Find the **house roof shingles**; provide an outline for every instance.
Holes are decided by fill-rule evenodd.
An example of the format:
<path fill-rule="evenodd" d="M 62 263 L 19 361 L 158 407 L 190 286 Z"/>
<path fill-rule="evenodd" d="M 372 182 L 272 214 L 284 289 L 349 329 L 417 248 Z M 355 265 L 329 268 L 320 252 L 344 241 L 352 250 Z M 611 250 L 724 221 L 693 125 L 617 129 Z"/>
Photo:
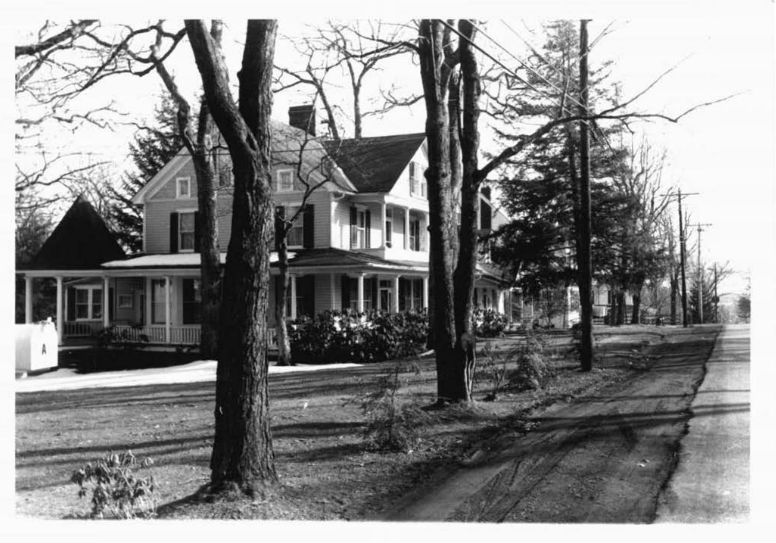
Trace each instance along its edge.
<path fill-rule="evenodd" d="M 124 259 L 126 255 L 102 219 L 93 207 L 83 196 L 79 196 L 27 267 L 31 269 L 50 269 L 54 270 L 91 269 L 99 268 L 102 263 L 107 261 Z"/>
<path fill-rule="evenodd" d="M 425 139 L 425 133 L 416 133 L 391 136 L 360 138 L 360 139 L 329 140 L 324 143 L 329 154 L 336 162 L 360 193 L 389 192 Z"/>

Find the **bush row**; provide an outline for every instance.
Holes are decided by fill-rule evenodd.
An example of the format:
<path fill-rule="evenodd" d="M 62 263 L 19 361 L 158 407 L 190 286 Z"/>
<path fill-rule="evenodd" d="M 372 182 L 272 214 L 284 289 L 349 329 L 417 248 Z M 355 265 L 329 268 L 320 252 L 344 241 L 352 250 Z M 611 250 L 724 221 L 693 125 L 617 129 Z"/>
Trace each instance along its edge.
<path fill-rule="evenodd" d="M 409 311 L 401 313 L 389 313 L 377 311 L 359 312 L 352 310 L 330 310 L 319 314 L 312 318 L 301 318 L 290 326 L 289 335 L 291 346 L 292 359 L 297 363 L 364 362 L 373 362 L 414 355 L 424 350 L 428 332 L 428 315 L 424 312 Z"/>
<path fill-rule="evenodd" d="M 327 310 L 312 318 L 302 317 L 290 325 L 289 330 L 292 357 L 295 363 L 368 362 L 374 362 L 405 357 L 417 354 L 425 349 L 429 328 L 429 319 L 426 311 L 409 311 L 398 313 L 390 313 L 379 311 L 358 312 L 349 310 Z M 502 334 L 507 324 L 506 316 L 491 309 L 477 309 L 474 314 L 475 329 L 478 336 L 495 337 Z"/>

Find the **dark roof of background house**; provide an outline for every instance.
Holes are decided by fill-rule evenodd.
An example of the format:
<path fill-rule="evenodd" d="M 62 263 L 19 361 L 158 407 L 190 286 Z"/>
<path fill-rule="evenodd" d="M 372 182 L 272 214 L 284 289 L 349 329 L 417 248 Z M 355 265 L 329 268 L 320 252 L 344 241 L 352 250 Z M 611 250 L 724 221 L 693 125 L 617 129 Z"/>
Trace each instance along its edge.
<path fill-rule="evenodd" d="M 98 269 L 103 262 L 125 258 L 125 253 L 94 208 L 84 197 L 79 196 L 67 212 L 31 262 L 27 269 Z"/>
<path fill-rule="evenodd" d="M 338 141 L 330 140 L 325 142 L 328 153 L 338 164 L 359 192 L 387 192 L 391 190 L 400 175 L 425 139 L 425 133 L 412 134 L 354 139 L 346 139 Z"/>

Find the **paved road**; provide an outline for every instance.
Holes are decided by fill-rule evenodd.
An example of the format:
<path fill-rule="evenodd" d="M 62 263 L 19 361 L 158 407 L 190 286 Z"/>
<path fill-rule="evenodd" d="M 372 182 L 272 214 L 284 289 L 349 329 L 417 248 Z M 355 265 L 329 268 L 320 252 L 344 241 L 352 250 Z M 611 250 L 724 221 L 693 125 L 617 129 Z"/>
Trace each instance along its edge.
<path fill-rule="evenodd" d="M 656 522 L 746 522 L 749 517 L 750 386 L 750 339 L 748 326 L 730 326 L 725 328 L 718 338 L 713 352 L 707 364 L 707 373 L 691 406 L 692 414 L 687 435 L 682 439 L 679 463 L 665 490 L 660 496 Z"/>
<path fill-rule="evenodd" d="M 508 432 L 486 443 L 462 466 L 443 470 L 426 485 L 411 493 L 383 517 L 387 520 L 432 521 L 446 520 L 490 522 L 543 522 L 648 523 L 654 521 L 657 500 L 674 467 L 675 452 L 690 418 L 689 407 L 704 376 L 704 364 L 711 353 L 716 328 L 666 329 L 666 336 L 651 346 L 648 353 L 654 360 L 648 371 L 638 372 L 625 381 L 613 383 L 567 403 L 559 402 L 530 420 L 538 425 L 526 435 Z"/>

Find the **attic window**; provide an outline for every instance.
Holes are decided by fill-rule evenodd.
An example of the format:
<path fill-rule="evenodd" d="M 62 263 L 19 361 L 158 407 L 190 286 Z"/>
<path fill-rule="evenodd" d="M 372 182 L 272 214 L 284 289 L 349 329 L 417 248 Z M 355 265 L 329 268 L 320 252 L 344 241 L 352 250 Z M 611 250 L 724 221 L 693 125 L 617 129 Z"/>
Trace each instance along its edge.
<path fill-rule="evenodd" d="M 294 179 L 293 170 L 279 170 L 277 173 L 277 192 L 290 192 L 294 190 Z"/>
<path fill-rule="evenodd" d="M 183 177 L 181 178 L 177 178 L 176 183 L 176 197 L 180 199 L 187 199 L 191 197 L 190 177 Z"/>
<path fill-rule="evenodd" d="M 421 170 L 420 165 L 415 162 L 411 162 L 409 165 L 410 193 L 413 196 L 425 198 L 427 195 L 426 181 L 423 177 Z"/>

